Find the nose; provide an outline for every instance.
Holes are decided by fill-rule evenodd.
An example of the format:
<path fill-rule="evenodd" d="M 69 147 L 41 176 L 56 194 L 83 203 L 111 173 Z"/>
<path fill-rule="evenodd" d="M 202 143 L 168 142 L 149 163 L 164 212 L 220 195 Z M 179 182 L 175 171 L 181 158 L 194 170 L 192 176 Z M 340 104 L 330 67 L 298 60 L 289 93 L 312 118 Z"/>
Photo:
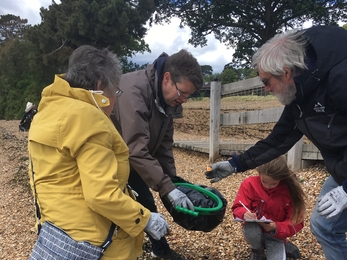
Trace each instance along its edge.
<path fill-rule="evenodd" d="M 189 98 L 181 95 L 180 98 L 182 101 L 182 103 L 187 103 L 188 99 Z"/>
<path fill-rule="evenodd" d="M 271 87 L 269 85 L 265 85 L 264 87 L 264 91 L 267 92 L 271 92 Z"/>

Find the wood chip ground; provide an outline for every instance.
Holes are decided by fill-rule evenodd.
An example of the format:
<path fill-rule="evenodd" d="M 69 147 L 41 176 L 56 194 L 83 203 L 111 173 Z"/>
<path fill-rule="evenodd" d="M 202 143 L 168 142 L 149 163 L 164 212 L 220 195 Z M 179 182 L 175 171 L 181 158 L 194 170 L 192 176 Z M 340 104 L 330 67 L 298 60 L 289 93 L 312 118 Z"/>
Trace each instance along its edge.
<path fill-rule="evenodd" d="M 23 260 L 28 258 L 36 239 L 36 233 L 34 229 L 35 219 L 33 201 L 28 182 L 27 167 L 28 163 L 27 146 L 27 133 L 18 132 L 18 120 L 10 121 L 0 120 L 0 247 L 0 260 Z M 204 176 L 204 172 L 208 163 L 208 155 L 196 152 L 178 149 L 174 148 L 174 153 L 176 161 L 177 174 L 192 183 L 216 187 L 225 197 L 229 203 L 223 223 L 212 231 L 207 233 L 194 231 L 188 231 L 173 222 L 171 217 L 167 212 L 156 193 L 154 193 L 159 212 L 163 214 L 171 226 L 171 235 L 166 238 L 174 250 L 191 260 L 210 259 L 221 259 L 234 260 L 249 259 L 250 251 L 249 247 L 242 237 L 241 224 L 233 220 L 230 208 L 240 184 L 247 177 L 257 173 L 253 170 L 234 175 L 212 185 Z M 299 248 L 303 259 L 325 259 L 320 246 L 309 230 L 309 219 L 321 187 L 328 174 L 324 166 L 317 164 L 309 168 L 298 171 L 297 175 L 307 196 L 307 211 L 304 229 L 290 239 Z M 209 114 L 208 103 L 188 102 L 185 106 L 185 119 L 175 120 L 175 140 L 181 140 L 208 140 L 208 120 Z M 236 134 L 239 138 L 262 138 L 272 128 L 268 126 L 259 127 L 251 126 L 248 129 L 234 127 Z M 153 259 L 150 255 L 150 241 L 145 240 L 143 253 L 139 260 Z M 229 128 L 220 134 L 222 138 L 230 138 L 233 130 Z M 260 105 L 252 109 L 261 109 L 264 105 Z M 224 110 L 231 110 L 236 108 L 227 108 Z M 222 157 L 217 160 L 226 160 Z M 266 105 L 273 106 L 277 103 Z"/>

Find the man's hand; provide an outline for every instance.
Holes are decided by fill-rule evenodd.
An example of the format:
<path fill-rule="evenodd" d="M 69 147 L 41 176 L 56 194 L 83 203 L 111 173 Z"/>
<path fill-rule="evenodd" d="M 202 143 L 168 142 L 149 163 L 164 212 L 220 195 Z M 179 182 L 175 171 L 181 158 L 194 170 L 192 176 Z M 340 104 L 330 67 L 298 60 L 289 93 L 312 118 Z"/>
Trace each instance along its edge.
<path fill-rule="evenodd" d="M 235 170 L 233 166 L 227 161 L 222 161 L 224 162 L 218 162 L 212 165 L 211 166 L 212 170 L 210 171 L 205 172 L 206 178 L 209 179 L 213 179 L 209 182 L 213 183 L 217 182 L 235 172 Z"/>
<path fill-rule="evenodd" d="M 149 220 L 144 230 L 146 232 L 152 237 L 156 240 L 159 240 L 169 232 L 169 226 L 168 224 L 162 215 L 158 213 L 151 212 Z"/>
<path fill-rule="evenodd" d="M 194 206 L 190 199 L 182 192 L 176 188 L 177 189 L 175 189 L 168 193 L 167 197 L 175 209 L 176 205 L 177 206 L 190 209 L 190 210 L 194 210 Z"/>
<path fill-rule="evenodd" d="M 321 215 L 325 215 L 330 214 L 327 216 L 327 220 L 335 216 L 341 212 L 346 208 L 347 208 L 347 193 L 344 191 L 342 186 L 338 186 L 327 193 L 322 197 L 318 199 L 318 211 Z"/>

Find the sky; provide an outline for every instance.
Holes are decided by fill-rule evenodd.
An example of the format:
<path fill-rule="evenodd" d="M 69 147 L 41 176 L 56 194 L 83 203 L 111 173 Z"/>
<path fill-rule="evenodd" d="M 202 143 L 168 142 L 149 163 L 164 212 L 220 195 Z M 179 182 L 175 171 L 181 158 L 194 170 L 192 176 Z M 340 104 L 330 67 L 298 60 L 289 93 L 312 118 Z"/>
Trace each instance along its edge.
<path fill-rule="evenodd" d="M 188 44 L 191 30 L 187 27 L 183 28 L 184 29 L 179 28 L 179 19 L 177 18 L 172 19 L 170 24 L 161 25 L 157 25 L 150 27 L 144 39 L 149 46 L 151 53 L 138 54 L 130 59 L 134 62 L 140 65 L 147 63 L 152 63 L 163 51 L 170 55 L 175 53 L 182 49 L 186 49 L 188 51 L 196 58 L 200 65 L 210 65 L 213 69 L 213 73 L 221 73 L 225 65 L 231 62 L 234 51 L 228 48 L 217 40 L 211 34 L 206 38 L 208 39 L 207 46 L 194 48 L 193 45 Z M 48 8 L 52 1 L 50 0 L 0 0 L 0 15 L 11 14 L 19 16 L 23 19 L 28 19 L 28 23 L 32 25 L 39 24 L 41 20 L 39 12 L 40 7 Z M 61 1 L 57 0 L 55 1 L 58 3 Z"/>

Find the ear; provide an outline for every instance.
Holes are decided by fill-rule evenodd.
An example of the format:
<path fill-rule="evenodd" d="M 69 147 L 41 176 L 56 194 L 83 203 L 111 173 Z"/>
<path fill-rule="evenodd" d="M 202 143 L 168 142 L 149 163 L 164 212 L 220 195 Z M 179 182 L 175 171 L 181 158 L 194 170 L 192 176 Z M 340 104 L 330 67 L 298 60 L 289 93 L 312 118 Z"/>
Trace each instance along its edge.
<path fill-rule="evenodd" d="M 293 74 L 290 68 L 288 67 L 284 67 L 284 72 L 283 74 L 286 80 L 290 80 L 291 79 Z"/>
<path fill-rule="evenodd" d="M 98 81 L 96 88 L 96 90 L 101 90 L 102 91 L 103 90 L 101 81 Z"/>
<path fill-rule="evenodd" d="M 165 72 L 163 76 L 163 84 L 164 82 L 167 83 L 170 81 L 171 81 L 171 76 L 170 72 Z"/>

